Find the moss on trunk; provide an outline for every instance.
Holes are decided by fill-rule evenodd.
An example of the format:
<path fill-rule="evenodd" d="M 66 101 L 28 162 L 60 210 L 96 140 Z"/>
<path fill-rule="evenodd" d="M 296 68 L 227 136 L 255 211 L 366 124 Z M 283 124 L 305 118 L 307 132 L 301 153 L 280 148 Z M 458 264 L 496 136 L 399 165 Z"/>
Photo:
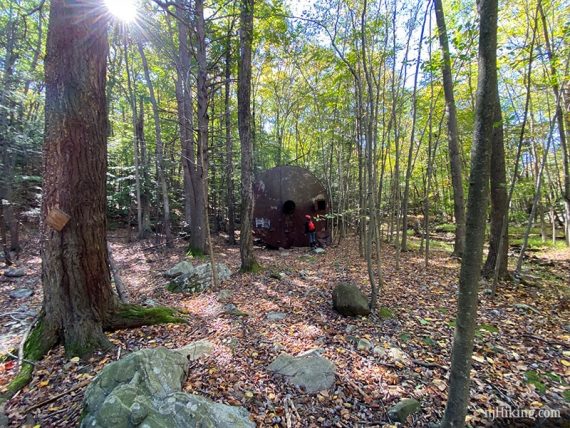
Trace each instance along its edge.
<path fill-rule="evenodd" d="M 30 332 L 23 348 L 24 353 L 23 357 L 24 361 L 19 372 L 8 386 L 6 392 L 0 396 L 0 402 L 11 398 L 31 381 L 34 367 L 33 362 L 40 360 L 60 339 L 56 330 L 46 325 L 44 312 L 39 319 Z M 104 330 L 115 330 L 123 328 L 133 328 L 145 325 L 152 325 L 170 323 L 186 323 L 185 319 L 179 316 L 174 309 L 166 307 L 154 307 L 150 308 L 129 304 L 120 304 L 104 325 Z M 94 343 L 92 347 L 88 350 L 83 347 L 70 346 L 66 343 L 66 356 L 84 356 L 87 352 L 97 348 L 105 348 L 105 343 Z"/>
<path fill-rule="evenodd" d="M 178 315 L 174 309 L 166 307 L 146 307 L 130 304 L 121 304 L 105 324 L 105 330 L 115 330 L 125 328 L 133 328 L 145 325 L 151 325 L 171 323 L 186 323 L 186 320 Z"/>
<path fill-rule="evenodd" d="M 263 269 L 263 267 L 256 261 L 254 261 L 251 266 L 247 269 L 243 269 L 245 268 L 243 267 L 239 270 L 243 273 L 258 273 L 262 271 Z"/>

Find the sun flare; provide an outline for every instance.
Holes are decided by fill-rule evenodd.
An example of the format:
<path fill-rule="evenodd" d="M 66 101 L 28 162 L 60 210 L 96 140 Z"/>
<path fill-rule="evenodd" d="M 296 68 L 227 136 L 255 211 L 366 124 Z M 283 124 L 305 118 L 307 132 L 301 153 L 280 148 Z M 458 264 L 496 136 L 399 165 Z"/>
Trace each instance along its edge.
<path fill-rule="evenodd" d="M 131 22 L 135 20 L 137 14 L 136 7 L 134 0 L 105 0 L 105 4 L 110 13 L 116 18 L 121 21 L 126 22 Z"/>

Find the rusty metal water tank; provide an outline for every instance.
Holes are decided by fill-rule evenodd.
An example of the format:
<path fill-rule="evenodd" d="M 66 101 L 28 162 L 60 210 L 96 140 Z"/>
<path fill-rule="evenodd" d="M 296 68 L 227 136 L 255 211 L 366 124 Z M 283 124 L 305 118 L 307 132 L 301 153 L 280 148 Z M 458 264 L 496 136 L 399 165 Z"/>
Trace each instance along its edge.
<path fill-rule="evenodd" d="M 328 243 L 329 233 L 326 220 L 323 216 L 329 212 L 330 201 L 325 188 L 319 180 L 309 171 L 303 168 L 294 166 L 280 166 L 265 171 L 259 174 L 254 184 L 254 194 L 255 198 L 253 228 L 254 235 L 268 245 L 275 248 L 289 248 L 294 245 L 300 247 L 309 245 L 308 238 L 305 234 L 305 215 L 308 214 L 316 218 L 317 236 L 318 241 L 322 243 Z"/>

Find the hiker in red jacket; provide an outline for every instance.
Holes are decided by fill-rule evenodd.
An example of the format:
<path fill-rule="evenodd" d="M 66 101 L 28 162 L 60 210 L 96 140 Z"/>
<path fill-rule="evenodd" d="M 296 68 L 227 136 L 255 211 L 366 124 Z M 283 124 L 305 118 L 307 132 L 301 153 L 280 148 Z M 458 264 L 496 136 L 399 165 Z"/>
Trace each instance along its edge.
<path fill-rule="evenodd" d="M 305 233 L 308 235 L 309 239 L 309 243 L 311 248 L 315 248 L 317 246 L 316 235 L 316 226 L 310 215 L 306 214 L 308 215 L 305 215 L 306 222 L 305 223 Z"/>

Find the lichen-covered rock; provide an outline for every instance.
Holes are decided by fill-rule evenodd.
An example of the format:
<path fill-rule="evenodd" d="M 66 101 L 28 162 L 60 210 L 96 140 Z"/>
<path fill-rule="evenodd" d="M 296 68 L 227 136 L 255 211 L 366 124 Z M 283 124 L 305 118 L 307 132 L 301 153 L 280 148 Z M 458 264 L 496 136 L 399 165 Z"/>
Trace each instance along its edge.
<path fill-rule="evenodd" d="M 345 283 L 341 283 L 335 287 L 332 295 L 333 303 L 333 308 L 339 313 L 346 316 L 366 316 L 370 314 L 370 310 L 367 299 L 356 285 Z"/>
<path fill-rule="evenodd" d="M 170 269 L 166 271 L 163 275 L 168 278 L 174 278 L 191 272 L 195 269 L 194 268 L 191 262 L 185 260 L 180 262 Z"/>
<path fill-rule="evenodd" d="M 335 367 L 333 363 L 315 353 L 304 356 L 295 357 L 285 353 L 281 353 L 268 367 L 268 370 L 284 376 L 288 382 L 300 387 L 304 388 L 307 393 L 312 394 L 331 388 L 334 384 L 335 380 Z"/>
<path fill-rule="evenodd" d="M 206 263 L 194 267 L 187 272 L 177 276 L 168 284 L 167 289 L 172 292 L 183 292 L 196 293 L 204 291 L 212 285 L 212 278 L 211 263 Z M 216 266 L 218 280 L 221 282 L 229 278 L 232 273 L 224 263 L 217 263 Z"/>
<path fill-rule="evenodd" d="M 420 409 L 420 404 L 417 400 L 408 398 L 401 400 L 394 406 L 388 411 L 388 415 L 389 419 L 393 422 L 397 422 L 404 423 L 408 417 L 412 414 L 416 412 Z"/>
<path fill-rule="evenodd" d="M 109 427 L 118 428 L 145 427 L 172 428 L 195 427 L 255 427 L 245 409 L 216 403 L 206 398 L 181 392 L 188 368 L 188 362 L 212 351 L 212 345 L 206 341 L 198 341 L 178 350 L 170 350 L 163 348 L 141 350 L 105 367 L 86 391 L 84 402 L 85 409 L 81 427 Z"/>
<path fill-rule="evenodd" d="M 368 340 L 363 338 L 359 338 L 356 344 L 356 346 L 357 350 L 362 351 L 366 351 L 370 350 L 373 346 L 371 342 Z"/>

